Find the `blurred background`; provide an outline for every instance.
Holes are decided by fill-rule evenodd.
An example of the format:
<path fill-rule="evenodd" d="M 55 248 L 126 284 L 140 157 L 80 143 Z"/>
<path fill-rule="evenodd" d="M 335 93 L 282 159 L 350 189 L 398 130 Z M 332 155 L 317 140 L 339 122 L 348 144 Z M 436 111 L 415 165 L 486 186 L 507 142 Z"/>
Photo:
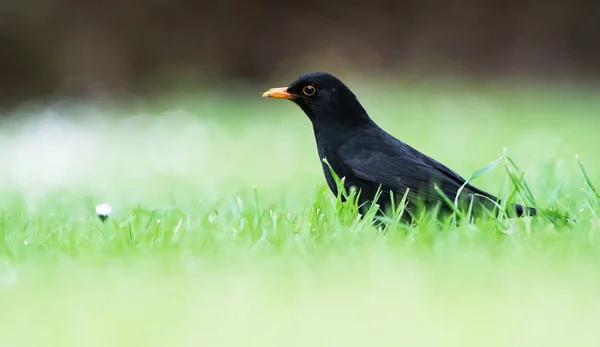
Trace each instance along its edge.
<path fill-rule="evenodd" d="M 300 209 L 324 180 L 309 122 L 297 107 L 286 101 L 261 99 L 260 93 L 270 87 L 286 85 L 307 71 L 328 71 L 341 78 L 357 95 L 372 117 L 389 132 L 467 177 L 475 170 L 499 157 L 505 147 L 526 173 L 535 195 L 547 203 L 562 183 L 566 192 L 581 197 L 582 177 L 574 157 L 580 154 L 594 179 L 600 179 L 600 162 L 597 158 L 600 96 L 600 2 L 588 0 L 558 1 L 527 0 L 521 1 L 461 0 L 449 2 L 428 0 L 349 2 L 335 1 L 188 1 L 142 0 L 137 1 L 7 0 L 0 2 L 0 158 L 0 191 L 10 200 L 7 190 L 24 197 L 29 208 L 51 191 L 61 189 L 113 202 L 123 199 L 123 205 L 194 199 L 217 202 L 227 195 L 259 189 L 267 201 Z M 477 180 L 481 187 L 498 194 L 506 181 L 502 167 Z"/>
<path fill-rule="evenodd" d="M 374 75 L 396 73 L 397 78 L 420 79 L 443 76 L 480 79 L 507 78 L 592 82 L 600 76 L 600 2 L 591 0 L 555 1 L 533 0 L 518 1 L 466 0 L 451 1 L 415 0 L 400 1 L 378 0 L 350 3 L 346 1 L 255 1 L 231 0 L 217 2 L 150 0 L 127 1 L 33 0 L 4 0 L 0 4 L 0 105 L 14 105 L 31 98 L 104 94 L 120 95 L 124 92 L 145 95 L 190 86 L 207 85 L 213 88 L 229 88 L 233 85 L 260 84 L 274 80 L 281 83 L 309 70 L 326 70 L 338 73 L 351 69 L 355 74 Z"/>
<path fill-rule="evenodd" d="M 600 319 L 598 262 L 598 213 L 574 156 L 579 155 L 593 181 L 600 188 L 600 0 L 414 0 L 328 1 L 216 0 L 0 0 L 0 345 L 5 346 L 189 346 L 208 345 L 311 346 L 340 341 L 339 346 L 374 345 L 376 340 L 411 346 L 568 346 L 597 345 L 597 323 Z M 403 229 L 382 236 L 361 228 L 327 230 L 321 214 L 333 211 L 334 197 L 325 185 L 310 122 L 292 102 L 259 97 L 266 88 L 287 85 L 304 72 L 329 71 L 348 84 L 371 115 L 385 130 L 465 176 L 502 156 L 504 147 L 518 164 L 540 208 L 556 207 L 570 212 L 581 224 L 570 231 L 535 219 L 516 223 L 502 234 L 488 232 L 500 225 L 486 220 L 477 227 L 438 233 L 435 222 L 405 233 Z M 471 183 L 501 197 L 513 189 L 502 164 Z M 95 206 L 102 203 L 113 205 L 113 214 L 104 226 L 96 225 Z"/>

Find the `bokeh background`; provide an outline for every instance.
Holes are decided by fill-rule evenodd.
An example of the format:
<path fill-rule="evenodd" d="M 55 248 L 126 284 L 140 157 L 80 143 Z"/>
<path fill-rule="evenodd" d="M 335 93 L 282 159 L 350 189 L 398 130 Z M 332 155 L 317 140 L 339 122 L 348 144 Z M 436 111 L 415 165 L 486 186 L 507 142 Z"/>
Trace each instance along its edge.
<path fill-rule="evenodd" d="M 600 311 L 599 213 L 592 194 L 587 194 L 575 155 L 580 155 L 593 182 L 600 187 L 600 1 L 596 0 L 315 1 L 29 0 L 0 0 L 0 346 L 301 346 L 338 345 L 477 346 L 597 346 Z M 553 225 L 545 218 L 487 221 L 441 231 L 434 221 L 381 234 L 367 227 L 337 223 L 345 212 L 336 210 L 335 198 L 326 187 L 309 120 L 290 102 L 259 97 L 266 88 L 285 85 L 304 72 L 325 69 L 346 81 L 373 118 L 387 131 L 466 176 L 502 155 L 504 147 L 519 166 L 540 208 L 556 207 L 579 220 L 574 227 Z M 512 188 L 501 164 L 472 183 L 496 195 Z M 93 213 L 99 203 L 111 203 L 114 211 L 104 224 Z"/>
<path fill-rule="evenodd" d="M 340 74 L 348 70 L 358 75 L 393 74 L 400 79 L 425 79 L 442 76 L 481 79 L 526 78 L 540 80 L 595 81 L 600 74 L 600 3 L 592 0 L 556 1 L 533 0 L 517 1 L 482 0 L 437 1 L 433 0 L 414 0 L 400 1 L 376 0 L 350 3 L 346 1 L 254 1 L 232 0 L 218 2 L 150 0 L 127 1 L 31 0 L 16 1 L 8 0 L 0 2 L 0 104 L 13 105 L 32 98 L 76 95 L 133 93 L 143 95 L 200 85 L 227 89 L 233 85 L 262 84 L 270 80 L 286 80 L 309 70 L 327 70 Z"/>
<path fill-rule="evenodd" d="M 600 4 L 596 1 L 518 1 L 464 0 L 449 2 L 428 0 L 355 2 L 329 1 L 177 1 L 155 0 L 125 1 L 25 0 L 0 2 L 0 119 L 0 155 L 5 168 L 0 171 L 0 187 L 26 197 L 28 209 L 49 192 L 61 189 L 115 202 L 123 199 L 123 207 L 141 202 L 163 204 L 174 196 L 216 202 L 242 190 L 251 196 L 254 186 L 274 204 L 287 202 L 297 210 L 314 197 L 314 187 L 324 181 L 309 122 L 299 109 L 287 101 L 260 99 L 260 93 L 270 87 L 286 85 L 307 71 L 329 71 L 350 85 L 373 118 L 389 132 L 468 177 L 474 170 L 502 155 L 504 147 L 521 166 L 543 206 L 554 193 L 556 187 L 566 182 L 565 192 L 580 194 L 582 177 L 574 157 L 580 154 L 594 179 L 600 177 L 600 161 L 596 160 L 600 107 Z M 505 182 L 503 169 L 479 179 L 481 186 L 497 194 Z"/>

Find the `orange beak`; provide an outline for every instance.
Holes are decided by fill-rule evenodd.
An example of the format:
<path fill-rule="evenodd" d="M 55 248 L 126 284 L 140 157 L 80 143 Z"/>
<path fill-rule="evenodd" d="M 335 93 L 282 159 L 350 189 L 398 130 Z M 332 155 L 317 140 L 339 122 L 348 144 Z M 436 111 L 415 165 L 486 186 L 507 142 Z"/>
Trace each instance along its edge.
<path fill-rule="evenodd" d="M 262 94 L 262 97 L 266 97 L 284 99 L 294 99 L 294 94 L 288 92 L 288 88 L 286 87 L 281 87 L 277 88 L 272 88 L 268 90 Z"/>

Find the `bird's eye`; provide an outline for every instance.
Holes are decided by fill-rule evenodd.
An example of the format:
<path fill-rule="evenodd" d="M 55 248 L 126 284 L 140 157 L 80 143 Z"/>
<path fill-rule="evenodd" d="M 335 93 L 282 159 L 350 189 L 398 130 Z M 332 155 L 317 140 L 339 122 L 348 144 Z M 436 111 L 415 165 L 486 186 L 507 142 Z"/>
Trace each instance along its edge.
<path fill-rule="evenodd" d="M 304 87 L 303 86 L 302 92 L 307 96 L 312 96 L 316 91 L 315 87 L 309 85 Z"/>

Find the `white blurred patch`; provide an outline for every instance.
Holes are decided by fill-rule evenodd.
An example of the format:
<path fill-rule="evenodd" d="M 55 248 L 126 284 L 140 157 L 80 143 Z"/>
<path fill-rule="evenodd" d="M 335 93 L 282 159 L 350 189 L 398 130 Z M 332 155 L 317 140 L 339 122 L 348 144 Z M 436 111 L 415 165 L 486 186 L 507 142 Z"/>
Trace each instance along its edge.
<path fill-rule="evenodd" d="M 238 189 L 255 185 L 285 184 L 293 181 L 294 177 L 313 171 L 318 179 L 320 172 L 309 121 L 298 114 L 297 123 L 305 123 L 305 131 L 297 131 L 284 124 L 268 122 L 259 114 L 245 113 L 227 115 L 230 119 L 222 121 L 213 115 L 205 115 L 182 109 L 173 109 L 163 113 L 150 115 L 139 113 L 116 116 L 91 107 L 80 107 L 75 111 L 65 108 L 61 109 L 53 108 L 5 121 L 0 126 L 0 158 L 2 165 L 0 172 L 0 191 L 15 191 L 24 198 L 30 210 L 50 192 L 66 189 L 71 193 L 94 196 L 94 199 L 110 200 L 116 203 L 118 198 L 126 197 L 128 203 L 163 203 L 177 188 L 180 196 L 189 194 L 190 198 L 205 199 L 207 194 L 221 197 Z M 234 128 L 235 119 L 245 119 L 250 126 Z"/>
<path fill-rule="evenodd" d="M 102 216 L 109 216 L 112 212 L 112 206 L 109 204 L 107 203 L 97 204 L 95 211 L 96 209 L 96 214 Z"/>

